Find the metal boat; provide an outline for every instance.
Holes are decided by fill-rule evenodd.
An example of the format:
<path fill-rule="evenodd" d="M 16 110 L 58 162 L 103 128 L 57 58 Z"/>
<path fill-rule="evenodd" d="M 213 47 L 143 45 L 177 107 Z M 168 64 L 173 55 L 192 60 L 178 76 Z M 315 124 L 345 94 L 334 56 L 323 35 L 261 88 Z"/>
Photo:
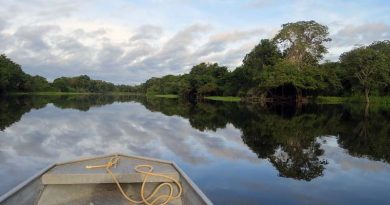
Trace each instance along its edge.
<path fill-rule="evenodd" d="M 137 156 L 129 156 L 121 154 L 110 155 L 80 159 L 66 162 L 53 164 L 46 168 L 0 197 L 0 205 L 58 205 L 62 204 L 71 205 L 111 205 L 116 204 L 120 205 L 137 204 L 128 200 L 133 200 L 140 204 L 151 204 L 155 205 L 164 204 L 179 205 L 183 204 L 188 205 L 208 205 L 213 204 L 182 170 L 173 162 Z M 155 195 L 151 196 L 154 191 Z"/>

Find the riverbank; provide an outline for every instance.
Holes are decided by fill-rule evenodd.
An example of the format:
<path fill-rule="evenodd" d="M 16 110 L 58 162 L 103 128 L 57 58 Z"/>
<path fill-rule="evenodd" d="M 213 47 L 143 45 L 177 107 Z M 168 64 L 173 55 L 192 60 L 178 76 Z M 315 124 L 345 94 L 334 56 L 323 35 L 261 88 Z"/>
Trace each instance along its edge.
<path fill-rule="evenodd" d="M 144 94 L 137 93 L 119 92 L 98 93 L 84 92 L 10 92 L 12 93 L 7 93 L 7 95 L 31 95 L 50 96 L 54 96 L 71 95 L 142 95 Z"/>
<path fill-rule="evenodd" d="M 207 96 L 203 98 L 205 99 L 217 101 L 234 102 L 238 102 L 242 100 L 241 99 L 240 97 L 228 96 Z"/>
<path fill-rule="evenodd" d="M 204 99 L 217 101 L 232 102 L 237 102 L 241 101 L 241 99 L 240 97 L 228 96 L 207 96 L 202 98 Z M 150 97 L 167 98 L 179 98 L 179 96 L 178 95 L 170 94 L 166 94 L 162 95 L 147 95 Z"/>
<path fill-rule="evenodd" d="M 146 95 L 150 97 L 167 98 L 179 98 L 179 96 L 178 95 L 170 94 L 166 94 L 164 95 Z"/>
<path fill-rule="evenodd" d="M 142 96 L 162 98 L 167 98 L 172 99 L 179 98 L 179 95 L 171 94 L 156 94 L 150 95 L 142 93 L 118 92 L 99 93 L 83 92 L 12 92 L 5 95 L 31 95 L 50 96 L 73 95 L 123 95 Z M 309 101 L 319 104 L 340 104 L 361 103 L 365 103 L 365 100 L 363 96 L 350 96 L 346 97 L 334 96 L 318 96 L 313 98 Z M 204 99 L 208 100 L 230 102 L 237 102 L 244 101 L 244 98 L 233 96 L 205 96 Z M 370 96 L 370 104 L 390 105 L 390 96 Z"/>
<path fill-rule="evenodd" d="M 314 99 L 315 104 L 316 103 L 321 104 L 336 104 L 355 103 L 365 103 L 365 100 L 363 96 L 352 96 L 348 97 L 328 96 L 319 96 Z M 390 96 L 371 96 L 370 99 L 370 104 L 377 104 L 390 105 Z"/>

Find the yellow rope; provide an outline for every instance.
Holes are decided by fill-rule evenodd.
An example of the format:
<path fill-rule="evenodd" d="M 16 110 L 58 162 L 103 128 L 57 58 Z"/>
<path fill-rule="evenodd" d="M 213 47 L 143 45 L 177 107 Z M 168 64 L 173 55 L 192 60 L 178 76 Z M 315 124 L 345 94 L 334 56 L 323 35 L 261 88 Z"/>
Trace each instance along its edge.
<path fill-rule="evenodd" d="M 110 159 L 108 163 L 102 165 L 90 166 L 86 166 L 87 169 L 101 168 L 105 168 L 107 172 L 111 175 L 123 197 L 130 202 L 135 204 L 139 204 L 144 203 L 148 205 L 164 205 L 168 203 L 168 202 L 172 200 L 180 197 L 182 193 L 182 187 L 179 182 L 175 179 L 169 176 L 163 175 L 164 174 L 153 173 L 153 166 L 149 165 L 139 165 L 134 168 L 136 172 L 140 173 L 145 174 L 141 187 L 140 195 L 142 200 L 141 201 L 135 200 L 131 198 L 125 193 L 116 177 L 111 170 L 111 167 L 116 167 L 120 158 L 119 156 L 115 156 Z M 178 188 L 178 192 L 176 196 L 173 196 L 173 192 L 174 188 L 171 183 L 165 182 L 157 186 L 149 196 L 145 197 L 144 188 L 145 190 L 145 185 L 149 176 L 154 176 L 166 178 L 171 180 L 175 183 Z M 150 201 L 165 185 L 169 188 L 169 195 L 163 194 L 155 198 L 154 200 Z M 166 200 L 159 204 L 156 203 L 164 198 Z M 149 170 L 145 171 L 141 170 L 141 168 L 146 168 Z"/>

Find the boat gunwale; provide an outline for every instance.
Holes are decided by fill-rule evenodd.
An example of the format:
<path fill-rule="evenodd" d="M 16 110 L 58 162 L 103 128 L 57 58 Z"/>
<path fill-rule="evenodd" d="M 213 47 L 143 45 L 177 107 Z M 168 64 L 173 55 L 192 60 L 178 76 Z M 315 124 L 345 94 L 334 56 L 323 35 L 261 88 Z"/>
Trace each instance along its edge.
<path fill-rule="evenodd" d="M 194 190 L 204 202 L 208 205 L 213 205 L 213 204 L 210 200 L 191 179 L 175 162 L 171 162 L 171 163 L 173 166 L 179 173 L 188 183 Z"/>
<path fill-rule="evenodd" d="M 120 153 L 112 153 L 114 154 L 110 154 L 92 157 L 93 156 L 82 157 L 76 160 L 69 160 L 57 163 L 55 163 L 56 166 L 68 164 L 73 163 L 86 161 L 96 159 L 111 157 L 116 156 L 120 156 L 145 160 L 157 162 L 168 164 L 172 164 L 172 162 L 171 161 L 156 159 L 147 157 L 131 155 L 127 155 Z"/>
<path fill-rule="evenodd" d="M 0 203 L 4 202 L 6 200 L 10 197 L 15 194 L 36 179 L 40 177 L 49 170 L 56 166 L 56 163 L 54 163 L 41 170 L 35 174 L 17 185 L 7 192 L 0 196 Z"/>
<path fill-rule="evenodd" d="M 33 181 L 39 177 L 42 177 L 42 175 L 51 169 L 57 166 L 67 164 L 85 161 L 95 159 L 105 158 L 113 156 L 120 156 L 145 160 L 163 163 L 172 165 L 179 173 L 188 183 L 204 202 L 208 205 L 214 205 L 208 198 L 200 189 L 175 162 L 171 161 L 163 160 L 152 158 L 147 157 L 139 156 L 128 155 L 120 153 L 111 154 L 103 155 L 95 157 L 89 156 L 80 158 L 76 160 L 69 160 L 57 163 L 51 164 L 38 172 L 24 181 L 20 183 L 13 188 L 7 192 L 0 196 L 0 203 L 4 202 L 7 199 L 12 196 L 25 187 Z"/>

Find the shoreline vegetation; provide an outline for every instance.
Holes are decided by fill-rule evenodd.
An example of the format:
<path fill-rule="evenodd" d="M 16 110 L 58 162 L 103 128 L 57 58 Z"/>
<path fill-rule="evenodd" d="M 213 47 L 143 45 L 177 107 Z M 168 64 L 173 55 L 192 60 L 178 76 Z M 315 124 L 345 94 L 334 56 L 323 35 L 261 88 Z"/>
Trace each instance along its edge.
<path fill-rule="evenodd" d="M 334 96 L 319 96 L 314 99 L 313 98 L 313 102 L 320 104 L 343 104 L 362 103 L 366 103 L 365 98 L 361 96 L 340 97 Z M 371 96 L 370 99 L 370 104 L 389 105 L 390 105 L 390 96 Z"/>
<path fill-rule="evenodd" d="M 233 102 L 240 102 L 241 100 L 241 98 L 240 97 L 228 96 L 208 96 L 204 97 L 204 99 L 218 101 Z"/>
<path fill-rule="evenodd" d="M 7 93 L 7 95 L 38 95 L 47 96 L 66 95 L 144 95 L 139 93 L 123 92 L 100 92 L 102 93 L 96 92 L 10 92 L 12 93 Z"/>
<path fill-rule="evenodd" d="M 48 82 L 46 78 L 38 75 L 33 76 L 24 72 L 20 66 L 4 55 L 0 55 L 0 95 L 9 94 L 17 95 L 22 94 L 31 95 L 88 95 L 97 94 L 120 95 L 145 95 L 149 97 L 170 98 L 181 98 L 193 101 L 211 100 L 232 102 L 263 103 L 303 103 L 310 102 L 334 104 L 339 103 L 369 103 L 390 104 L 390 40 L 374 41 L 369 45 L 355 48 L 342 54 L 337 62 L 323 61 L 323 56 L 328 52 L 325 43 L 330 41 L 328 27 L 313 21 L 299 21 L 297 22 L 283 24 L 281 30 L 271 39 L 262 39 L 244 58 L 241 65 L 232 70 L 217 63 L 201 63 L 193 66 L 189 72 L 181 75 L 167 75 L 160 77 L 154 77 L 138 85 L 117 85 L 101 80 L 95 80 L 86 75 L 71 77 L 61 77 Z"/>
<path fill-rule="evenodd" d="M 156 95 L 148 95 L 146 96 L 151 97 L 166 98 L 172 98 L 170 99 L 175 98 L 179 98 L 179 96 L 174 94 L 158 94 Z"/>
<path fill-rule="evenodd" d="M 156 98 L 161 98 L 176 99 L 181 97 L 179 95 L 169 94 L 161 94 L 149 95 L 142 93 L 119 92 L 97 93 L 87 93 L 65 92 L 13 92 L 6 94 L 12 96 L 28 95 L 43 96 L 52 96 L 73 95 L 77 95 L 81 96 L 86 95 L 113 95 L 117 96 L 121 95 L 126 96 L 142 96 Z M 327 104 L 350 104 L 354 103 L 361 104 L 365 103 L 364 97 L 360 96 L 319 96 L 308 99 L 308 103 Z M 231 102 L 252 102 L 250 101 L 246 101 L 243 98 L 234 96 L 204 96 L 203 99 L 206 100 L 218 101 Z M 373 104 L 386 105 L 390 105 L 390 96 L 371 96 L 371 101 L 369 102 Z"/>

